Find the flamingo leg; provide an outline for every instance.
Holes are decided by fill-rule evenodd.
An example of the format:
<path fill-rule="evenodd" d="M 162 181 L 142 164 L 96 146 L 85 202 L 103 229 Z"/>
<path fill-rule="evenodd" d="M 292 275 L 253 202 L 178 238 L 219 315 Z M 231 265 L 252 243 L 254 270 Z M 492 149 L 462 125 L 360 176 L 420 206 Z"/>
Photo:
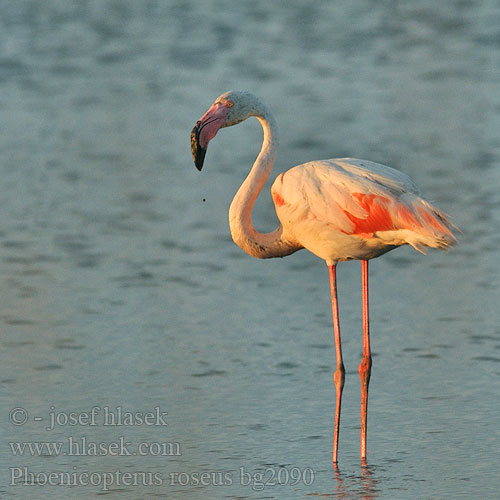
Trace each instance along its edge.
<path fill-rule="evenodd" d="M 360 451 L 361 459 L 365 460 L 366 458 L 367 415 L 368 395 L 368 390 L 371 372 L 372 360 L 371 355 L 369 329 L 369 312 L 368 289 L 368 260 L 362 260 L 362 292 L 363 314 L 363 353 L 362 360 L 358 369 L 360 377 L 361 387 L 361 430 Z"/>
<path fill-rule="evenodd" d="M 334 431 L 333 452 L 332 457 L 333 463 L 337 463 L 338 449 L 338 440 L 340 423 L 341 401 L 345 378 L 345 371 L 343 363 L 342 354 L 338 308 L 336 280 L 336 264 L 328 266 L 329 270 L 330 284 L 332 304 L 332 311 L 335 343 L 336 355 L 336 370 L 334 374 L 334 380 L 336 391 L 336 405 Z"/>

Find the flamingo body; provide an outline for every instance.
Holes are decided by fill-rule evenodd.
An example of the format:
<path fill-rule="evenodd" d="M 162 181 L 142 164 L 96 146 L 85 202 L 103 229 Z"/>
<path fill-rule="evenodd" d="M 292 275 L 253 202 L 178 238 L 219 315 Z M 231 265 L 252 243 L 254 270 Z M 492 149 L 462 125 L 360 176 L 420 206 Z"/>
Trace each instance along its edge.
<path fill-rule="evenodd" d="M 340 261 L 369 259 L 377 257 L 398 246 L 409 244 L 421 252 L 426 247 L 445 248 L 455 241 L 448 227 L 449 222 L 446 216 L 421 198 L 418 187 L 408 176 L 394 169 L 366 160 L 344 158 L 311 162 L 297 166 L 278 176 L 272 186 L 271 191 L 277 214 L 283 228 L 283 237 L 307 249 L 330 264 Z"/>
<path fill-rule="evenodd" d="M 196 168 L 202 169 L 208 144 L 221 128 L 235 125 L 252 116 L 256 117 L 262 125 L 264 135 L 261 150 L 249 173 L 235 195 L 229 209 L 229 223 L 233 241 L 250 255 L 259 258 L 283 257 L 304 248 L 326 261 L 329 269 L 336 358 L 334 380 L 336 391 L 336 404 L 332 461 L 337 462 L 341 402 L 345 376 L 342 354 L 337 298 L 336 269 L 337 262 L 355 259 L 362 261 L 363 349 L 363 354 L 359 369 L 361 388 L 361 459 L 366 460 L 367 413 L 368 389 L 372 366 L 370 343 L 368 301 L 368 260 L 379 256 L 397 247 L 408 244 L 424 254 L 427 247 L 445 250 L 457 242 L 451 231 L 453 226 L 446 215 L 423 199 L 417 186 L 408 176 L 396 170 L 370 161 L 347 158 L 316 161 L 297 166 L 278 175 L 271 188 L 271 193 L 280 225 L 271 233 L 261 233 L 253 227 L 251 215 L 254 204 L 273 167 L 278 147 L 277 125 L 269 109 L 254 95 L 245 91 L 223 93 L 196 124 L 191 133 L 191 147 Z"/>

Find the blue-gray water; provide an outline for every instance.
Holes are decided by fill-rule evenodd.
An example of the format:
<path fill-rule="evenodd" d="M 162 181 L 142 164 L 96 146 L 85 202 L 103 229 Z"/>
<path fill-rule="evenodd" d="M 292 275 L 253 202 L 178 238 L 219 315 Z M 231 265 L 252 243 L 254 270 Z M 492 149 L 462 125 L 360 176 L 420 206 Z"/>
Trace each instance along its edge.
<path fill-rule="evenodd" d="M 336 1 L 117 1 L 21 0 L 2 4 L 0 39 L 0 190 L 1 460 L 1 498 L 44 499 L 196 499 L 327 498 L 350 499 L 493 499 L 498 497 L 500 336 L 498 321 L 499 288 L 500 150 L 500 12 L 497 1 Z M 360 263 L 339 264 L 340 310 L 346 371 L 338 473 L 330 466 L 334 403 L 334 354 L 328 279 L 325 263 L 304 251 L 282 259 L 261 261 L 250 258 L 230 241 L 226 209 L 260 147 L 261 132 L 255 119 L 220 133 L 210 146 L 203 173 L 196 172 L 190 155 L 189 134 L 193 125 L 220 92 L 242 88 L 252 90 L 273 108 L 282 136 L 275 173 L 308 160 L 352 156 L 387 164 L 411 174 L 426 195 L 461 227 L 460 245 L 447 254 L 432 250 L 425 258 L 408 247 L 390 253 L 370 264 L 373 365 L 369 407 L 368 466 L 359 466 L 359 380 L 357 372 L 361 348 Z M 103 425 L 108 412 L 169 412 L 160 419 L 126 426 Z M 255 225 L 269 231 L 277 224 L 267 187 L 255 209 Z M 59 456 L 47 449 L 20 452 L 16 446 L 34 442 L 62 443 Z M 104 444 L 94 454 L 89 443 Z M 51 413 L 59 418 L 51 431 Z"/>

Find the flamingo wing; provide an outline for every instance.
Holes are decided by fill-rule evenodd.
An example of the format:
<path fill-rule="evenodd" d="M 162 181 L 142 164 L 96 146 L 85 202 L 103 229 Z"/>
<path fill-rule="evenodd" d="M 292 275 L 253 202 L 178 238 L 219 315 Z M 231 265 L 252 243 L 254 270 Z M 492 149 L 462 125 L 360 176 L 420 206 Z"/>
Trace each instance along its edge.
<path fill-rule="evenodd" d="M 338 232 L 363 238 L 372 238 L 376 232 L 378 237 L 384 232 L 389 232 L 392 238 L 395 231 L 412 231 L 428 237 L 450 242 L 454 239 L 449 229 L 451 225 L 446 216 L 421 198 L 418 187 L 408 176 L 392 168 L 371 162 L 346 158 L 342 159 L 311 162 L 291 169 L 277 178 L 271 189 L 279 217 L 279 207 L 286 205 L 288 218 L 305 218 L 322 222 Z M 408 242 L 420 250 L 419 244 L 413 245 L 411 238 Z"/>

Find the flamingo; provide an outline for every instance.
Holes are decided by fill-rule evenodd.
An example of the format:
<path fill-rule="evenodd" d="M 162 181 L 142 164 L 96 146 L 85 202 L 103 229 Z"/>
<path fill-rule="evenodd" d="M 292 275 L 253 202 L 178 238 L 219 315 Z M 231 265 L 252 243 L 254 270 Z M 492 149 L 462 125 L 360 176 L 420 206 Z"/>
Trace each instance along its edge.
<path fill-rule="evenodd" d="M 242 249 L 255 258 L 270 258 L 286 256 L 304 248 L 326 261 L 329 273 L 336 358 L 336 370 L 333 377 L 336 390 L 336 400 L 332 460 L 337 465 L 342 392 L 345 380 L 338 312 L 336 268 L 338 261 L 361 260 L 362 272 L 363 355 L 359 368 L 361 388 L 361 421 L 360 454 L 362 462 L 366 464 L 367 415 L 368 393 L 372 362 L 370 344 L 368 294 L 368 261 L 396 248 L 408 244 L 423 254 L 428 247 L 444 250 L 457 243 L 449 217 L 421 197 L 419 189 L 410 177 L 392 168 L 369 161 L 349 158 L 314 161 L 296 166 L 278 175 L 271 187 L 271 194 L 280 224 L 273 232 L 259 233 L 253 226 L 251 218 L 252 208 L 272 169 L 278 149 L 277 125 L 272 113 L 255 95 L 246 91 L 231 91 L 220 95 L 191 131 L 191 148 L 195 165 L 201 172 L 208 144 L 221 128 L 235 125 L 255 115 L 263 129 L 263 142 L 259 153 L 248 175 L 238 190 L 229 208 L 229 222 L 232 239 Z"/>

